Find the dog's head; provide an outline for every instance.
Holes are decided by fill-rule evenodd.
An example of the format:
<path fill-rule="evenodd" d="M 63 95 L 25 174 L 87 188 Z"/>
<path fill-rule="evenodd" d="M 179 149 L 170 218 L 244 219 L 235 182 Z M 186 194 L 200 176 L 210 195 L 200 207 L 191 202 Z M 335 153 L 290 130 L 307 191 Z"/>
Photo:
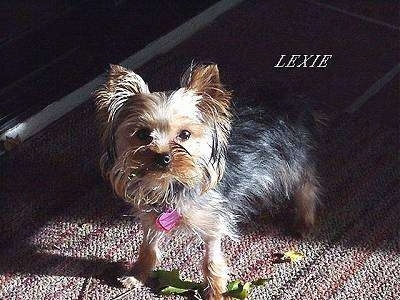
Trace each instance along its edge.
<path fill-rule="evenodd" d="M 189 68 L 181 78 L 181 87 L 174 91 L 162 92 L 151 92 L 142 78 L 131 70 L 119 66 L 111 65 L 107 82 L 94 94 L 101 127 L 104 150 L 101 160 L 102 172 L 110 181 L 116 194 L 137 206 L 153 204 L 172 204 L 177 194 L 187 191 L 202 193 L 214 187 L 221 178 L 224 172 L 226 148 L 231 126 L 231 93 L 224 88 L 220 81 L 218 67 L 214 64 L 197 64 Z"/>

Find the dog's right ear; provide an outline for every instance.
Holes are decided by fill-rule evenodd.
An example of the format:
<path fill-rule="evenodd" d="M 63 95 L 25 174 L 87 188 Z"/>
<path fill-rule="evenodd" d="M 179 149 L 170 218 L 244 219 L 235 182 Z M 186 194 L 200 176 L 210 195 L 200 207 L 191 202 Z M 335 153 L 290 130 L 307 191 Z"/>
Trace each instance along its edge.
<path fill-rule="evenodd" d="M 140 94 L 146 94 L 150 93 L 147 85 L 141 77 L 132 71 L 117 65 L 110 65 L 110 68 L 106 82 L 94 93 L 94 99 L 97 111 L 97 118 L 99 122 L 102 140 L 105 151 L 101 160 L 101 167 L 104 175 L 106 174 L 116 157 L 115 132 L 119 121 L 118 116 L 122 110 L 123 106 L 127 103 L 132 100 L 133 96 Z"/>
<path fill-rule="evenodd" d="M 120 66 L 111 64 L 106 82 L 94 93 L 94 97 L 99 119 L 103 122 L 110 122 L 115 116 L 118 110 L 133 96 L 139 94 L 144 94 L 149 93 L 148 86 L 140 76 L 132 71 Z"/>

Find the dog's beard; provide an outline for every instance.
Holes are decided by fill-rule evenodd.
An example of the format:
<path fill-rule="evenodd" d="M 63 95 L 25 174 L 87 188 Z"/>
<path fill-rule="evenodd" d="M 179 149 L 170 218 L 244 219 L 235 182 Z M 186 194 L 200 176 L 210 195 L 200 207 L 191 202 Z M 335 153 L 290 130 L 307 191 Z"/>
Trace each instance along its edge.
<path fill-rule="evenodd" d="M 171 151 L 172 161 L 171 165 L 166 168 L 162 168 L 154 165 L 153 160 L 145 155 L 149 148 L 144 146 L 126 151 L 116 162 L 114 166 L 109 173 L 109 177 L 116 193 L 130 203 L 137 207 L 152 205 L 156 204 L 160 205 L 175 206 L 177 201 L 182 198 L 183 193 L 191 191 L 199 191 L 206 180 L 204 174 L 203 168 L 195 162 L 188 152 L 177 147 Z"/>
<path fill-rule="evenodd" d="M 185 188 L 183 184 L 168 176 L 168 177 L 158 174 L 149 174 L 136 180 L 132 180 L 128 182 L 125 188 L 125 199 L 129 202 L 139 207 L 157 204 L 157 205 L 174 206 L 180 197 L 179 196 Z"/>

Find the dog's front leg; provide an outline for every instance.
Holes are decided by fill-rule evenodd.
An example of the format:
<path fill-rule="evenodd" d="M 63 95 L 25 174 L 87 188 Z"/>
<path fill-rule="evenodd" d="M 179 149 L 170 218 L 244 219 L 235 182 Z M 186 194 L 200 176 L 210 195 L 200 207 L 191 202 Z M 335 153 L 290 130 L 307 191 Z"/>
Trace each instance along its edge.
<path fill-rule="evenodd" d="M 136 286 L 142 284 L 146 283 L 151 273 L 155 267 L 157 263 L 159 263 L 161 257 L 161 253 L 158 246 L 163 233 L 152 227 L 145 227 L 144 230 L 144 235 L 142 243 L 140 247 L 138 258 L 136 262 L 134 263 L 131 274 L 129 276 L 125 276 L 119 279 L 124 286 L 124 287 L 131 288 Z"/>
<path fill-rule="evenodd" d="M 229 299 L 223 296 L 223 294 L 226 290 L 228 278 L 228 268 L 225 261 L 221 247 L 221 238 L 210 237 L 206 239 L 206 250 L 204 259 L 203 264 L 203 272 L 208 285 L 207 290 L 207 299 L 212 300 Z"/>

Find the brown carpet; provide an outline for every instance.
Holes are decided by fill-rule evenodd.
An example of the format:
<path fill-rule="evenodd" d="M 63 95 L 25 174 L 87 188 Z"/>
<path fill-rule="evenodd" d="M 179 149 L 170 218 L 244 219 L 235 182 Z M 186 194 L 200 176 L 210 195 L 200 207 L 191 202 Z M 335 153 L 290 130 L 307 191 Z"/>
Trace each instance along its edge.
<path fill-rule="evenodd" d="M 400 272 L 400 219 L 398 147 L 398 116 L 399 76 L 395 77 L 353 115 L 341 112 L 399 61 L 398 31 L 361 20 L 308 3 L 277 1 L 247 2 L 227 13 L 207 28 L 169 53 L 152 61 L 138 71 L 154 89 L 177 87 L 179 75 L 192 58 L 210 59 L 220 64 L 224 79 L 238 96 L 257 97 L 262 101 L 266 89 L 278 93 L 284 90 L 294 90 L 312 97 L 314 105 L 331 117 L 320 147 L 320 173 L 325 189 L 317 232 L 312 237 L 301 240 L 294 238 L 284 230 L 285 216 L 247 230 L 240 242 L 224 241 L 224 249 L 233 273 L 232 277 L 249 280 L 265 277 L 272 279 L 266 286 L 255 289 L 250 299 L 400 299 L 398 276 Z M 110 279 L 123 261 L 135 260 L 142 233 L 125 204 L 114 198 L 99 174 L 97 161 L 99 152 L 97 134 L 92 103 L 86 103 L 3 157 L 1 162 L 0 225 L 0 299 L 112 299 L 126 291 L 112 285 Z M 179 268 L 186 279 L 201 280 L 200 265 L 203 248 L 194 238 L 173 238 L 164 249 L 164 258 L 161 267 L 165 269 Z M 304 69 L 278 70 L 273 68 L 281 54 L 334 53 L 333 63 L 327 69 Z M 306 259 L 295 264 L 272 264 L 272 254 L 294 249 L 304 252 Z M 158 297 L 146 287 L 126 295 L 123 299 L 153 299 Z"/>

